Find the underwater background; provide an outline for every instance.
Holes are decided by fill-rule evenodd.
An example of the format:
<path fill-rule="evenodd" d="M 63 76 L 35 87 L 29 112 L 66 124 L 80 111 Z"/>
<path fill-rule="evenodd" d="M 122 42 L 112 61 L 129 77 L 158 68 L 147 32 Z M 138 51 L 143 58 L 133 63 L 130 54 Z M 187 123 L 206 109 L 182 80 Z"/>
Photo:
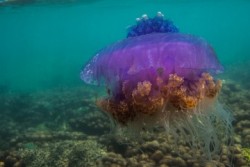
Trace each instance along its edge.
<path fill-rule="evenodd" d="M 96 93 L 96 88 L 84 84 L 80 79 L 80 70 L 94 54 L 103 47 L 126 37 L 127 28 L 135 23 L 135 19 L 145 13 L 153 17 L 160 10 L 166 17 L 173 21 L 181 32 L 202 36 L 212 45 L 225 69 L 219 77 L 225 81 L 219 100 L 233 113 L 235 119 L 233 123 L 235 129 L 234 143 L 231 149 L 230 161 L 233 166 L 248 166 L 250 162 L 250 57 L 250 0 L 212 0 L 208 1 L 190 0 L 181 0 L 175 1 L 167 0 L 149 1 L 141 0 L 53 0 L 0 0 L 0 137 L 0 166 L 94 166 L 97 159 L 107 166 L 158 166 L 162 165 L 169 166 L 206 166 L 194 161 L 188 161 L 193 157 L 181 157 L 168 150 L 169 146 L 163 142 L 164 134 L 155 135 L 151 134 L 146 136 L 143 143 L 136 143 L 124 144 L 117 139 L 110 136 L 110 124 L 108 118 L 100 112 L 95 105 Z M 219 159 L 221 163 L 212 162 L 218 166 L 226 166 L 222 155 Z M 165 150 L 158 150 L 165 147 Z"/>

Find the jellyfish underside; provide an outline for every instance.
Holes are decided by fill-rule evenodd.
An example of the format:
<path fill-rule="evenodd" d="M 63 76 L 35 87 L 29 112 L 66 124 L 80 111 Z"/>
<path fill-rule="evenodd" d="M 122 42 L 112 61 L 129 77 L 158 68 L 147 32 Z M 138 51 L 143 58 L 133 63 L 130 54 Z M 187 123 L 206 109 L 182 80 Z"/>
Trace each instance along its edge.
<path fill-rule="evenodd" d="M 192 83 L 179 76 L 176 74 L 170 74 L 167 82 L 160 77 L 156 77 L 154 84 L 147 80 L 140 82 L 138 82 L 135 88 L 131 87 L 129 79 L 122 82 L 121 90 L 119 92 L 119 96 L 122 96 L 124 98 L 118 100 L 114 98 L 110 98 L 104 99 L 98 101 L 98 106 L 107 112 L 111 114 L 114 119 L 120 124 L 125 125 L 130 122 L 134 121 L 138 116 L 142 117 L 142 115 L 153 115 L 159 112 L 165 115 L 166 113 L 174 117 L 179 117 L 183 115 L 189 115 L 194 113 L 198 106 L 202 101 L 213 101 L 216 96 L 221 88 L 221 80 L 214 81 L 212 76 L 208 73 L 203 73 L 200 78 Z"/>
<path fill-rule="evenodd" d="M 217 99 L 217 96 L 223 83 L 219 80 L 215 81 L 209 73 L 202 73 L 200 77 L 193 81 L 188 80 L 175 74 L 170 74 L 168 80 L 164 80 L 159 76 L 155 77 L 155 82 L 146 81 L 141 81 L 136 84 L 132 83 L 128 80 L 122 81 L 119 93 L 119 98 L 115 98 L 111 96 L 97 101 L 97 105 L 103 110 L 110 115 L 119 127 L 129 129 L 130 132 L 126 131 L 126 136 L 137 135 L 145 129 L 150 130 L 157 126 L 164 127 L 167 133 L 175 138 L 175 140 L 183 140 L 193 148 L 200 149 L 210 160 L 213 154 L 218 154 L 221 140 L 229 138 L 232 129 L 231 126 L 231 116 L 220 104 Z"/>

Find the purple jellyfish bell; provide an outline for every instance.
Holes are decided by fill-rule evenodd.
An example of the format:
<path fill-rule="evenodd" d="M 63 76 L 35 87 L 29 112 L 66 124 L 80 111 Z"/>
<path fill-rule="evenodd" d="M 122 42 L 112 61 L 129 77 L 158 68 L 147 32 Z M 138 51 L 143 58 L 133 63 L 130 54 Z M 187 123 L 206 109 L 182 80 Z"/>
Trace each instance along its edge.
<path fill-rule="evenodd" d="M 114 80 L 121 79 L 130 75 L 134 75 L 142 71 L 150 69 L 156 71 L 159 69 L 164 69 L 164 75 L 168 75 L 171 73 L 176 73 L 182 76 L 186 76 L 193 73 L 199 74 L 206 71 L 217 73 L 223 71 L 223 68 L 220 64 L 212 47 L 202 38 L 187 34 L 175 33 L 155 33 L 126 39 L 115 43 L 105 48 L 96 54 L 92 60 L 86 65 L 81 74 L 81 78 L 87 83 L 91 83 L 94 81 L 100 82 L 102 78 L 107 82 Z"/>
<path fill-rule="evenodd" d="M 112 92 L 116 91 L 119 86 L 120 82 L 126 80 L 126 79 L 138 81 L 148 80 L 152 81 L 160 71 L 163 78 L 168 78 L 169 74 L 175 73 L 178 75 L 187 79 L 194 79 L 203 72 L 216 73 L 223 71 L 223 67 L 221 66 L 213 49 L 204 39 L 188 34 L 178 33 L 178 29 L 174 26 L 172 22 L 168 20 L 164 20 L 162 15 L 158 13 L 156 17 L 152 19 L 149 18 L 144 15 L 141 19 L 137 19 L 137 25 L 130 27 L 128 34 L 128 38 L 114 43 L 98 52 L 83 69 L 81 73 L 81 79 L 89 84 L 104 84 L 111 88 Z"/>

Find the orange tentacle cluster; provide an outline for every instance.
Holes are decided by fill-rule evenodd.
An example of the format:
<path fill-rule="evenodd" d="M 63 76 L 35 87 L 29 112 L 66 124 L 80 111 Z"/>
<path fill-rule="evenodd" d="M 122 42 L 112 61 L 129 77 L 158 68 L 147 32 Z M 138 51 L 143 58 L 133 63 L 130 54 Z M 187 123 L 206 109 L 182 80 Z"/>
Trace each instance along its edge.
<path fill-rule="evenodd" d="M 135 88 L 131 87 L 131 85 L 128 80 L 123 82 L 122 88 L 121 92 L 122 92 L 125 98 L 118 102 L 112 99 L 105 99 L 98 102 L 98 106 L 102 108 L 105 111 L 111 114 L 115 120 L 124 125 L 128 122 L 133 120 L 140 113 L 149 115 L 158 112 L 163 109 L 164 104 L 172 105 L 174 107 L 179 110 L 190 110 L 196 107 L 201 100 L 205 98 L 213 98 L 217 95 L 220 90 L 222 85 L 220 81 L 215 82 L 212 76 L 208 73 L 203 73 L 199 79 L 190 83 L 183 78 L 175 74 L 170 75 L 167 81 L 164 81 L 161 77 L 157 77 L 156 80 L 155 85 L 148 81 L 138 82 Z"/>

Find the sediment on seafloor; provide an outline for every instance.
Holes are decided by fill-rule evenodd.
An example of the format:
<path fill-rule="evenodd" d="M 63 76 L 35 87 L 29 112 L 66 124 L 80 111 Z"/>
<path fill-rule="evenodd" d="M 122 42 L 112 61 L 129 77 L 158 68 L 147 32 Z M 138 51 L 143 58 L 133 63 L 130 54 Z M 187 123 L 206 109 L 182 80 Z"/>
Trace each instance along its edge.
<path fill-rule="evenodd" d="M 220 96 L 220 101 L 229 108 L 235 118 L 233 123 L 235 128 L 234 143 L 229 147 L 223 146 L 220 154 L 204 164 L 199 160 L 200 152 L 193 152 L 187 144 L 180 142 L 177 150 L 173 150 L 174 141 L 171 137 L 165 136 L 164 129 L 154 129 L 152 133 L 147 133 L 141 137 L 139 141 L 129 141 L 124 138 L 118 136 L 114 136 L 108 118 L 101 114 L 95 106 L 95 100 L 93 92 L 80 88 L 75 88 L 42 92 L 31 94 L 1 94 L 0 98 L 2 102 L 0 106 L 2 110 L 0 114 L 1 125 L 0 132 L 1 136 L 0 167 L 7 166 L 14 166 L 18 167 L 27 166 L 32 166 L 36 167 L 42 164 L 45 166 L 58 165 L 67 166 L 65 165 L 79 166 L 84 165 L 79 162 L 89 161 L 94 166 L 118 166 L 122 167 L 129 166 L 140 166 L 138 165 L 168 167 L 173 166 L 188 167 L 209 166 L 214 165 L 226 167 L 230 164 L 239 167 L 246 167 L 250 164 L 246 152 L 249 147 L 250 123 L 249 99 L 249 92 L 233 82 L 229 81 L 223 84 L 222 90 Z M 84 94 L 86 98 L 79 98 L 79 94 Z M 95 133 L 90 134 L 91 127 Z M 85 124 L 88 128 L 80 128 Z M 21 118 L 27 120 L 21 122 Z M 18 111 L 22 115 L 16 114 Z M 105 129 L 105 133 L 101 132 Z"/>

